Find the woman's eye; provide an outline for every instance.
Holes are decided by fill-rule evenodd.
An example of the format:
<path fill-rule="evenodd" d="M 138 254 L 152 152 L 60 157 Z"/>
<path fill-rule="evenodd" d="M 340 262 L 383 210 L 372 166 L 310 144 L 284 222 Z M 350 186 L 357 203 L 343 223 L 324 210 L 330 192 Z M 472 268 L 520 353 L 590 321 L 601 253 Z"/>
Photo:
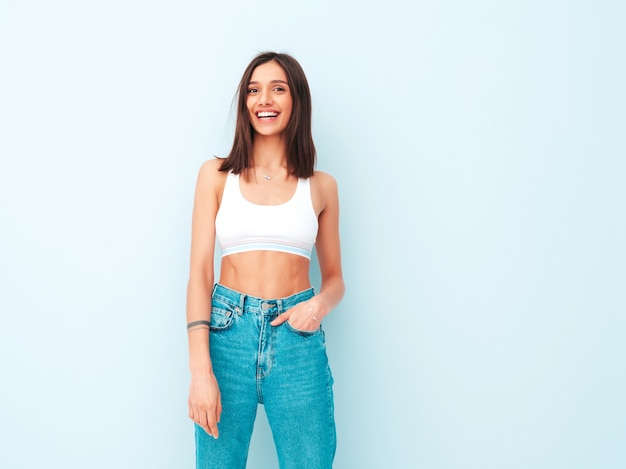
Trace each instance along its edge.
<path fill-rule="evenodd" d="M 276 87 L 275 86 L 274 91 L 278 92 L 282 92 L 286 91 L 285 88 L 281 87 Z"/>
<path fill-rule="evenodd" d="M 248 90 L 248 94 L 253 94 L 255 93 L 259 91 L 255 88 L 249 88 Z"/>

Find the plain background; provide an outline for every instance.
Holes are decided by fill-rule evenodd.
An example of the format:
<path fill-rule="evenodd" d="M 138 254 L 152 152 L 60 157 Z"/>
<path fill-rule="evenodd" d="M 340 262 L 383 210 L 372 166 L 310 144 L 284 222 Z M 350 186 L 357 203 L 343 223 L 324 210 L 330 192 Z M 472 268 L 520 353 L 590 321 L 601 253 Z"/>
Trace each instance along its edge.
<path fill-rule="evenodd" d="M 269 48 L 294 54 L 307 72 L 314 100 L 314 128 L 320 168 L 333 174 L 340 184 L 342 243 L 347 295 L 325 323 L 330 358 L 334 373 L 339 443 L 335 468 L 514 469 L 626 468 L 626 246 L 626 101 L 625 6 L 621 1 L 390 1 L 237 2 L 117 0 L 65 2 L 0 0 L 0 468 L 192 468 L 193 432 L 186 405 L 188 378 L 184 311 L 192 200 L 197 170 L 206 159 L 227 153 L 233 136 L 231 104 L 241 72 L 255 54 Z M 250 454 L 250 469 L 276 468 L 271 436 L 261 410 Z"/>

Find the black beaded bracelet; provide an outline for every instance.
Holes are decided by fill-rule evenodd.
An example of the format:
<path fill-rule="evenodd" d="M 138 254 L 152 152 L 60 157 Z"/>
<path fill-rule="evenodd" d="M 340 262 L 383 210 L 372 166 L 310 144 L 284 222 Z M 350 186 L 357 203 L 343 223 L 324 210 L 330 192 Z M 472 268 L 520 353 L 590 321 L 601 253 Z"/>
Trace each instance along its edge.
<path fill-rule="evenodd" d="M 202 320 L 197 320 L 199 321 L 194 321 L 187 324 L 187 330 L 191 329 L 193 327 L 201 325 L 205 325 L 208 327 L 210 327 L 210 321 Z"/>

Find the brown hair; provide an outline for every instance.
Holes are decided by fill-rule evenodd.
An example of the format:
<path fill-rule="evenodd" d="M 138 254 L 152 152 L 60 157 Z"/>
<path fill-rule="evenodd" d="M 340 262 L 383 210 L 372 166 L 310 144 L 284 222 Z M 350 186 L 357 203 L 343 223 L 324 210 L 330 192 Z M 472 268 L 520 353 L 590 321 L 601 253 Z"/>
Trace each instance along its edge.
<path fill-rule="evenodd" d="M 285 71 L 293 103 L 292 113 L 287 126 L 284 131 L 286 143 L 288 172 L 299 178 L 307 178 L 312 176 L 314 172 L 316 153 L 311 130 L 311 98 L 308 83 L 303 70 L 298 62 L 288 54 L 272 52 L 265 52 L 256 56 L 250 63 L 244 72 L 238 87 L 238 92 L 236 97 L 237 107 L 236 127 L 233 145 L 231 151 L 221 164 L 220 171 L 232 171 L 236 175 L 251 167 L 252 147 L 255 132 L 250 122 L 246 103 L 248 86 L 255 67 L 274 60 Z"/>

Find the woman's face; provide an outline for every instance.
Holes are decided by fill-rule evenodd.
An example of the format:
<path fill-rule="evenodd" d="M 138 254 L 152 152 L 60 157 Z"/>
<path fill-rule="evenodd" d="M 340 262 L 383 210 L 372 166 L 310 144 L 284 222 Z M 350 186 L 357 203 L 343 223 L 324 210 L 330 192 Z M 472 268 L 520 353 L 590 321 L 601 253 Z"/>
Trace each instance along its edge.
<path fill-rule="evenodd" d="M 270 61 L 255 68 L 248 85 L 246 102 L 250 121 L 257 134 L 268 136 L 282 134 L 289 122 L 292 111 L 292 97 L 286 75 L 281 66 L 276 61 Z"/>

